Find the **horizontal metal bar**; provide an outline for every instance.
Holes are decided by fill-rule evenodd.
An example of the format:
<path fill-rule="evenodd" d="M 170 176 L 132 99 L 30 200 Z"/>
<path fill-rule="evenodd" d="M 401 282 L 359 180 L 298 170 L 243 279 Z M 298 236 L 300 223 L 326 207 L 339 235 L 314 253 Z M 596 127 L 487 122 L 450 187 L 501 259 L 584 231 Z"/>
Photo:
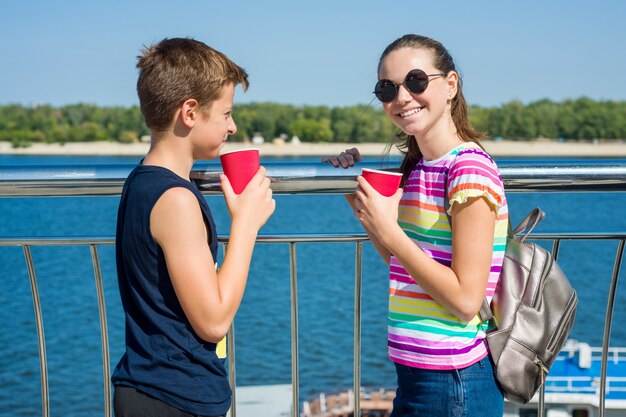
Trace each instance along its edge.
<path fill-rule="evenodd" d="M 55 246 L 88 245 L 94 244 L 99 245 L 115 244 L 115 237 L 94 237 L 84 236 L 82 237 L 63 238 L 53 237 L 22 237 L 0 238 L 0 247 L 5 246 Z M 258 235 L 256 241 L 258 243 L 304 243 L 327 242 L 363 242 L 369 240 L 368 236 L 362 233 L 346 234 L 292 234 L 270 235 Z M 626 231 L 621 232 L 569 232 L 531 233 L 528 239 L 535 240 L 619 240 L 626 239 Z M 218 235 L 219 242 L 224 243 L 228 242 L 229 235 Z"/>
<path fill-rule="evenodd" d="M 0 238 L 0 246 L 21 246 L 25 245 L 32 246 L 68 246 L 93 245 L 91 244 L 100 245 L 115 244 L 115 237 L 104 237 L 82 236 L 80 237 L 63 238 L 59 237 L 22 237 Z"/>
<path fill-rule="evenodd" d="M 120 195 L 124 181 L 135 165 L 129 164 L 100 164 L 98 165 L 8 165 L 0 166 L 0 197 L 82 196 L 95 196 Z M 620 191 L 626 191 L 626 160 L 623 164 L 602 165 L 595 163 L 586 165 L 562 164 L 538 164 L 518 166 L 508 165 L 500 167 L 506 191 L 511 192 Z M 360 174 L 362 168 L 382 168 L 378 162 L 364 162 L 355 167 L 345 169 L 335 168 L 328 164 L 319 162 L 273 162 L 264 164 L 272 183 L 274 193 L 283 194 L 299 193 L 306 194 L 340 194 L 353 192 L 355 185 L 355 177 Z M 205 195 L 220 194 L 219 175 L 222 171 L 218 163 L 196 164 L 190 176 Z M 392 165 L 389 170 L 397 170 Z"/>

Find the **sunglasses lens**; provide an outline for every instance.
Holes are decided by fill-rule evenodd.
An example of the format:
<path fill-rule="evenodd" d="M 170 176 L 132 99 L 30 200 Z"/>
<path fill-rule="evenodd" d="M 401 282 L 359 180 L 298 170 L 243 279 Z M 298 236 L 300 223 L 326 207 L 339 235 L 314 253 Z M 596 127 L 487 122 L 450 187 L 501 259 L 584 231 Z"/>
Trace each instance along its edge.
<path fill-rule="evenodd" d="M 423 70 L 417 69 L 412 69 L 407 75 L 403 83 L 410 92 L 414 94 L 420 94 L 427 89 L 429 82 L 429 77 Z M 398 87 L 391 80 L 383 79 L 376 84 L 374 93 L 381 102 L 390 102 L 394 100 L 398 92 Z"/>
<path fill-rule="evenodd" d="M 389 102 L 393 100 L 396 96 L 397 92 L 397 87 L 392 81 L 383 79 L 378 81 L 375 87 L 374 93 L 378 99 L 382 102 Z"/>
<path fill-rule="evenodd" d="M 428 86 L 428 78 L 427 74 L 423 71 L 418 69 L 410 70 L 405 79 L 405 84 L 408 90 L 415 94 L 419 94 L 425 91 Z"/>

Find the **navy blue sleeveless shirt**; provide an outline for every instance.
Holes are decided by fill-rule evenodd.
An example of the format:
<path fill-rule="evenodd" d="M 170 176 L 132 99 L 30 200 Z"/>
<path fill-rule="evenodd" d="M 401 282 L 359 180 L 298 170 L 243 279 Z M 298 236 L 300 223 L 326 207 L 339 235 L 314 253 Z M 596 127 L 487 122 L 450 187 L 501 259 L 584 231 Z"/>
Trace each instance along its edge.
<path fill-rule="evenodd" d="M 207 202 L 194 184 L 161 167 L 139 165 L 131 172 L 124 185 L 118 212 L 116 239 L 116 257 L 119 288 L 125 315 L 126 351 L 112 374 L 112 384 L 129 386 L 175 407 L 192 414 L 213 416 L 226 414 L 230 406 L 231 393 L 223 359 L 216 357 L 216 344 L 203 341 L 194 332 L 176 296 L 167 268 L 163 252 L 152 236 L 150 229 L 150 214 L 155 204 L 164 192 L 175 187 L 184 187 L 195 194 L 202 211 L 207 228 L 211 253 L 216 261 L 218 245 L 215 225 Z"/>

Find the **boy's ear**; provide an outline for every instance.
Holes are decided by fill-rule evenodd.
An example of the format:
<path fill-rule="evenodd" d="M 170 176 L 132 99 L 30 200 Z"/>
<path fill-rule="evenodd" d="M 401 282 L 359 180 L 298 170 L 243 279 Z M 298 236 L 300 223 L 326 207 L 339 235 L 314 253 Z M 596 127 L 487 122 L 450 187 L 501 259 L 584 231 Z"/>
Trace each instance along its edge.
<path fill-rule="evenodd" d="M 187 99 L 181 104 L 179 116 L 182 123 L 186 126 L 190 128 L 194 125 L 196 120 L 201 116 L 201 111 L 200 106 L 197 100 L 193 99 Z"/>

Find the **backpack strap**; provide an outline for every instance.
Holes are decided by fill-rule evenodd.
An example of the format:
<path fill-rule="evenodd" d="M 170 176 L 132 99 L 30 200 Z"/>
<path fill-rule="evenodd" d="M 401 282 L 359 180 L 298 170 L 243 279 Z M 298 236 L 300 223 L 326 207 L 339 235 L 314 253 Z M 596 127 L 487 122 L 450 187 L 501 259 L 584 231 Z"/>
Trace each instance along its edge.
<path fill-rule="evenodd" d="M 529 233 L 544 219 L 545 213 L 538 207 L 537 207 L 527 214 L 527 215 L 518 225 L 512 232 L 510 229 L 510 222 L 509 225 L 509 237 L 513 238 L 519 234 L 521 234 L 520 238 L 516 239 L 522 242 L 524 242 Z"/>
<path fill-rule="evenodd" d="M 515 239 L 523 243 L 530 232 L 545 218 L 545 214 L 538 206 L 531 211 L 512 231 L 510 220 L 508 226 L 508 239 Z M 479 313 L 482 321 L 493 320 L 496 327 L 499 326 L 494 316 L 486 297 L 484 297 Z M 518 234 L 522 234 L 519 238 L 515 238 Z"/>
<path fill-rule="evenodd" d="M 489 303 L 486 297 L 483 300 L 481 307 L 478 313 L 480 318 L 482 322 L 493 320 L 496 327 L 497 327 L 497 323 L 495 323 L 495 316 L 494 316 Z"/>

